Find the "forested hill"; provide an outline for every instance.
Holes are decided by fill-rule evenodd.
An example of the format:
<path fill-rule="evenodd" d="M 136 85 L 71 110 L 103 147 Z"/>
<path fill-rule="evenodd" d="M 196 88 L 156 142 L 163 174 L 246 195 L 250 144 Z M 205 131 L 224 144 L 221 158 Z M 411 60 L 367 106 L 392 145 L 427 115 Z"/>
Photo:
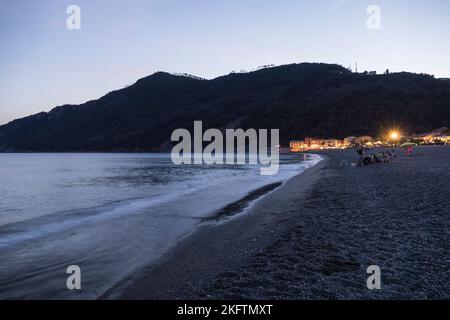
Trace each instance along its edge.
<path fill-rule="evenodd" d="M 175 128 L 192 128 L 194 120 L 202 120 L 205 128 L 280 128 L 281 143 L 287 144 L 289 140 L 310 136 L 342 138 L 351 135 L 376 135 L 383 130 L 395 125 L 408 132 L 424 132 L 450 125 L 450 81 L 436 79 L 431 76 L 406 73 L 399 73 L 373 76 L 353 73 L 338 65 L 303 63 L 270 68 L 248 73 L 234 73 L 211 80 L 205 80 L 159 72 L 137 81 L 134 85 L 112 92 L 97 100 L 78 105 L 68 105 L 57 107 L 47 113 L 41 113 L 13 121 L 0 127 L 0 151 L 154 151 L 167 150 L 170 146 L 170 135 Z"/>

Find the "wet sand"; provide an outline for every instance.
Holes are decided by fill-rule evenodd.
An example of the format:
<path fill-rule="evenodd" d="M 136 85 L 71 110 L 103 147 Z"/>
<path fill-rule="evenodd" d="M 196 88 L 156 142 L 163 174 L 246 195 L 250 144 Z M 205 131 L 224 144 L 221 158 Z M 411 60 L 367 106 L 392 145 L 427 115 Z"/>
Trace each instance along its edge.
<path fill-rule="evenodd" d="M 139 270 L 107 292 L 102 298 L 111 299 L 368 299 L 450 299 L 450 146 L 418 147 L 410 158 L 399 151 L 394 163 L 380 164 L 359 168 L 350 165 L 358 160 L 354 150 L 325 152 L 326 159 L 262 198 L 244 214 L 224 223 L 209 223 L 179 244 L 155 264 Z M 366 268 L 372 264 L 381 267 L 382 290 L 368 290 L 366 286 Z"/>

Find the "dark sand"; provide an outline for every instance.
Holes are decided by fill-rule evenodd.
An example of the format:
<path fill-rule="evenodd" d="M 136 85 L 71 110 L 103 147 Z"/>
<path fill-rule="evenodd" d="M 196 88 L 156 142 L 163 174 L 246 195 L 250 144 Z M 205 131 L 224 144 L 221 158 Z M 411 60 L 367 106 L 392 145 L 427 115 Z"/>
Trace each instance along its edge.
<path fill-rule="evenodd" d="M 358 159 L 354 150 L 325 152 L 327 159 L 261 199 L 247 213 L 222 224 L 211 223 L 184 240 L 157 263 L 139 270 L 106 293 L 103 298 L 118 299 L 403 299 L 450 298 L 450 147 L 418 147 L 410 158 L 399 151 L 394 163 L 355 168 L 350 165 Z M 376 264 L 380 266 L 382 274 L 382 290 L 368 290 L 366 286 L 366 267 Z"/>

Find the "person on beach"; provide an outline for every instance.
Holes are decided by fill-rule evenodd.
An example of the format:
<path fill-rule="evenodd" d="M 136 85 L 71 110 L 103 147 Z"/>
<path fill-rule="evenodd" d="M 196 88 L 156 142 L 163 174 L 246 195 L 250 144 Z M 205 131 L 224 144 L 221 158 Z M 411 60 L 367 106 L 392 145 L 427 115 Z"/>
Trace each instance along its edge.
<path fill-rule="evenodd" d="M 411 156 L 411 155 L 413 151 L 413 147 L 412 146 L 408 146 L 406 150 L 407 154 L 407 156 Z"/>
<path fill-rule="evenodd" d="M 385 159 L 385 163 L 390 163 L 390 156 L 391 158 L 390 153 L 389 151 L 386 151 L 385 156 L 386 156 Z"/>
<path fill-rule="evenodd" d="M 356 151 L 359 156 L 358 165 L 358 166 L 362 167 L 364 164 L 364 149 L 363 151 L 362 147 L 359 147 Z"/>

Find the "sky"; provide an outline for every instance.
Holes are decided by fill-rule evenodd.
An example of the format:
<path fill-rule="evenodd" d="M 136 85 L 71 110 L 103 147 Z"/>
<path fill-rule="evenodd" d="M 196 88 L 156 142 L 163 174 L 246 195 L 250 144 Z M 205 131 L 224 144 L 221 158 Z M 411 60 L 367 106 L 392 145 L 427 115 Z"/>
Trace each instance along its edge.
<path fill-rule="evenodd" d="M 113 90 L 119 89 L 157 71 L 192 74 L 209 79 L 238 70 L 250 70 L 261 65 L 309 62 L 337 63 L 347 67 L 357 62 L 359 71 L 374 70 L 381 72 L 389 68 L 391 72 L 404 71 L 433 74 L 437 77 L 450 77 L 450 1 L 444 0 L 201 0 L 0 0 L 0 124 L 65 104 L 79 104 L 89 100 L 96 99 Z M 80 9 L 81 29 L 71 30 L 66 26 L 68 5 L 77 5 Z M 380 10 L 380 16 L 367 12 L 369 5 L 376 5 Z M 369 28 L 367 22 L 374 19 L 380 28 Z"/>

